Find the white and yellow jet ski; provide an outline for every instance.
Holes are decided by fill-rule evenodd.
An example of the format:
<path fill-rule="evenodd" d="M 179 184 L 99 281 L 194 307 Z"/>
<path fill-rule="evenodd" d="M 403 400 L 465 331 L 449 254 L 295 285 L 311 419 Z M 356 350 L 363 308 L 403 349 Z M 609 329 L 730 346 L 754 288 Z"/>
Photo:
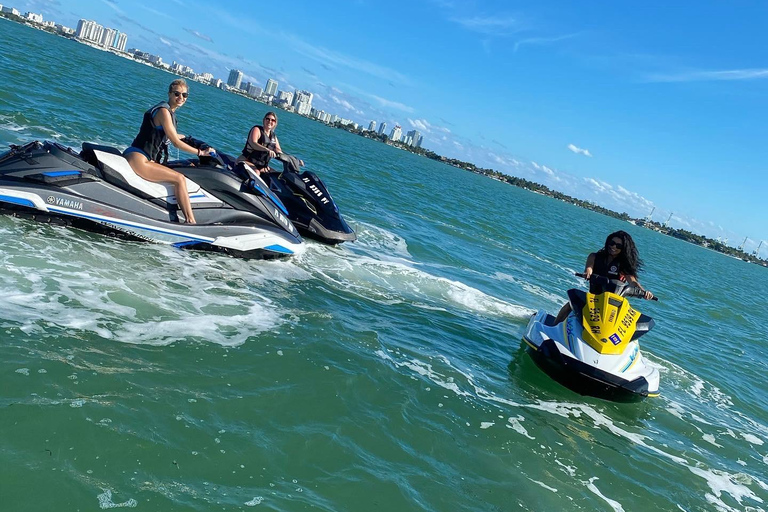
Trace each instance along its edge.
<path fill-rule="evenodd" d="M 634 401 L 659 395 L 659 372 L 643 358 L 637 339 L 655 326 L 653 319 L 633 308 L 625 297 L 643 297 L 643 291 L 622 281 L 611 280 L 603 276 L 591 275 L 589 281 L 602 285 L 603 293 L 595 294 L 576 289 L 567 290 L 572 311 L 565 321 L 555 325 L 555 317 L 542 310 L 532 315 L 523 338 L 533 359 L 548 375 L 568 388 L 581 394 L 618 401 Z"/>

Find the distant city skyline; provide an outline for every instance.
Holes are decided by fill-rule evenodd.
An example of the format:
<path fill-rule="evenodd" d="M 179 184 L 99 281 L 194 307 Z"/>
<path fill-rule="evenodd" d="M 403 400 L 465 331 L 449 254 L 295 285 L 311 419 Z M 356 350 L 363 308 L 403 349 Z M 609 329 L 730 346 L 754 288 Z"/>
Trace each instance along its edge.
<path fill-rule="evenodd" d="M 366 127 L 373 120 L 424 134 L 435 152 L 537 182 L 567 194 L 642 218 L 653 212 L 653 220 L 663 222 L 674 212 L 669 225 L 742 245 L 750 252 L 768 237 L 766 190 L 765 119 L 768 109 L 763 88 L 768 75 L 758 50 L 768 38 L 764 31 L 768 13 L 755 5 L 683 1 L 679 9 L 651 1 L 640 10 L 621 4 L 579 6 L 562 0 L 547 0 L 523 7 L 492 0 L 469 0 L 461 5 L 444 0 L 413 0 L 406 13 L 387 4 L 343 3 L 326 7 L 304 0 L 293 4 L 291 23 L 286 25 L 283 15 L 237 0 L 215 9 L 195 0 L 176 0 L 149 6 L 140 0 L 47 2 L 26 0 L 14 2 L 18 10 L 36 12 L 70 26 L 81 18 L 94 19 L 131 35 L 131 44 L 186 66 L 226 78 L 231 69 L 243 70 L 245 82 L 261 84 L 274 77 L 285 89 L 312 91 L 317 110 L 333 111 Z"/>
<path fill-rule="evenodd" d="M 63 35 L 74 35 L 77 40 L 115 51 L 119 54 L 143 61 L 215 87 L 235 92 L 242 92 L 252 98 L 271 104 L 277 99 L 278 107 L 330 124 L 352 125 L 353 129 L 359 129 L 359 124 L 349 119 L 317 109 L 312 106 L 313 93 L 298 89 L 293 92 L 278 90 L 279 82 L 271 78 L 266 80 L 265 90 L 249 82 L 243 82 L 244 73 L 240 69 L 230 68 L 226 84 L 209 72 L 196 73 L 193 68 L 174 61 L 170 64 L 163 62 L 162 56 L 149 53 L 136 48 L 126 49 L 127 35 L 117 30 L 106 27 L 92 20 L 79 19 L 75 30 L 52 21 L 44 22 L 42 14 L 27 12 L 22 16 L 20 12 L 11 7 L 4 7 L 0 3 L 0 11 L 12 14 L 43 28 L 54 28 Z M 403 142 L 409 146 L 421 147 L 422 137 L 402 137 L 400 132 L 393 130 L 388 139 L 397 142 Z"/>

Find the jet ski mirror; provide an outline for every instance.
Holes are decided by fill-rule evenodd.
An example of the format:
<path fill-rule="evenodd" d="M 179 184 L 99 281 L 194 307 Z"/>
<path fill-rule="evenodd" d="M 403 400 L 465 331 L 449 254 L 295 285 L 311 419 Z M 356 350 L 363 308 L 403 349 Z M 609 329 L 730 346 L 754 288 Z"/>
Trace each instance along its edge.
<path fill-rule="evenodd" d="M 300 173 L 300 168 L 301 164 L 298 158 L 284 153 L 281 153 L 275 158 L 283 163 L 283 172 L 289 172 Z"/>

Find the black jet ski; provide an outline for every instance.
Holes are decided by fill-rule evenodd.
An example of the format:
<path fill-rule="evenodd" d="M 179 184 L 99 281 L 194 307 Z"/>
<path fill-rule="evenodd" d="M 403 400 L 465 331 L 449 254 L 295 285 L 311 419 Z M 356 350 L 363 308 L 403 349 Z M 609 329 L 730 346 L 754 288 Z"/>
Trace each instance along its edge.
<path fill-rule="evenodd" d="M 644 297 L 644 291 L 624 282 L 593 274 L 588 280 L 601 286 L 603 293 L 593 294 L 577 289 L 568 290 L 568 297 L 572 310 L 567 320 L 555 325 L 555 317 L 542 310 L 532 315 L 523 338 L 534 361 L 552 378 L 580 394 L 624 402 L 659 396 L 659 371 L 644 360 L 637 339 L 655 326 L 653 319 L 639 312 L 630 305 L 626 297 Z"/>
<path fill-rule="evenodd" d="M 323 182 L 315 173 L 308 171 L 301 172 L 298 158 L 284 153 L 278 155 L 275 160 L 282 166 L 282 170 L 270 167 L 271 171 L 260 175 L 271 191 L 285 207 L 290 219 L 302 235 L 324 243 L 333 245 L 348 241 L 356 241 L 356 234 L 343 218 L 335 202 Z M 233 172 L 239 174 L 243 180 L 250 180 L 252 172 L 245 166 L 236 166 L 234 157 L 219 152 L 212 158 L 201 157 L 201 166 L 192 168 L 189 160 L 171 161 L 164 164 L 184 174 L 195 181 L 204 182 L 202 175 L 207 169 L 219 172 Z M 182 140 L 193 147 L 205 149 L 209 147 L 205 142 L 191 137 L 186 137 Z"/>
<path fill-rule="evenodd" d="M 0 212 L 51 222 L 55 222 L 128 239 L 158 242 L 188 248 L 218 251 L 246 258 L 276 258 L 294 254 L 302 242 L 301 236 L 288 218 L 285 208 L 256 174 L 245 181 L 232 173 L 193 173 L 200 181 L 187 180 L 187 187 L 198 224 L 183 224 L 172 185 L 146 181 L 136 174 L 117 149 L 86 143 L 80 153 L 58 143 L 33 141 L 22 146 L 11 145 L 11 150 L 0 155 Z M 189 163 L 198 166 L 199 161 Z"/>
<path fill-rule="evenodd" d="M 299 166 L 296 158 L 290 155 L 282 154 L 276 158 L 284 165 L 282 171 L 273 169 L 266 176 L 262 175 L 272 191 L 279 197 L 288 210 L 290 218 L 304 236 L 329 244 L 336 244 L 357 239 L 354 231 L 346 222 L 341 215 L 337 206 L 322 180 L 314 173 L 310 171 L 299 172 Z"/>

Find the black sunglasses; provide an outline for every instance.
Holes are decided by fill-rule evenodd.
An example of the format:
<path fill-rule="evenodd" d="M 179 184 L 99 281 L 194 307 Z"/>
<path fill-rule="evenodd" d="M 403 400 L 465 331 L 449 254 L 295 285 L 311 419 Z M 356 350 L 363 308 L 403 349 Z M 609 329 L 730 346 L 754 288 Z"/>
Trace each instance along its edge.
<path fill-rule="evenodd" d="M 268 121 L 277 122 L 277 119 L 272 117 L 268 117 L 264 119 L 266 120 L 264 121 Z"/>
<path fill-rule="evenodd" d="M 617 243 L 614 241 L 609 241 L 607 244 L 608 247 L 613 246 L 620 248 L 624 247 L 623 246 L 623 243 Z"/>
<path fill-rule="evenodd" d="M 172 91 L 172 92 L 176 98 L 177 97 L 181 96 L 186 99 L 187 97 L 188 99 L 189 94 L 188 92 Z"/>

